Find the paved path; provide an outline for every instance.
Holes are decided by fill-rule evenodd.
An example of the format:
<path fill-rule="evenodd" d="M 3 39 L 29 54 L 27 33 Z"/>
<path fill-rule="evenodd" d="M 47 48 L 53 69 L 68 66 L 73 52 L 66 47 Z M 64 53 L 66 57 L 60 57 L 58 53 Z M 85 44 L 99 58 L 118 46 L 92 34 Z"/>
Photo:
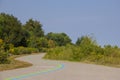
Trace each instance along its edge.
<path fill-rule="evenodd" d="M 45 55 L 43 54 L 39 54 L 35 55 L 25 56 L 17 59 L 19 60 L 26 61 L 32 63 L 33 65 L 33 66 L 26 68 L 17 69 L 13 70 L 4 71 L 0 72 L 0 80 L 120 80 L 120 68 L 114 68 L 102 66 L 95 65 L 89 64 L 80 63 L 74 62 L 58 61 L 43 60 L 42 57 Z"/>

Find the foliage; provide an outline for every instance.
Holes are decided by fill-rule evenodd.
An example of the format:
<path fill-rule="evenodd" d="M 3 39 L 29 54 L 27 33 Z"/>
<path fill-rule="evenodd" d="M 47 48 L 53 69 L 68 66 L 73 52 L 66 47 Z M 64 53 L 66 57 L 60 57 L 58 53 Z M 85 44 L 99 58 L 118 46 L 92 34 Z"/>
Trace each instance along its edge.
<path fill-rule="evenodd" d="M 78 44 L 76 45 L 70 45 L 59 47 L 53 48 L 48 50 L 48 51 L 44 58 L 51 59 L 62 60 L 77 61 L 92 63 L 100 64 L 104 65 L 108 65 L 113 66 L 113 65 L 117 66 L 120 65 L 120 48 L 116 47 L 118 46 L 105 45 L 105 47 L 103 47 L 103 48 L 99 46 L 95 43 L 93 43 L 93 40 L 89 37 L 88 36 L 86 40 L 86 36 L 83 38 L 84 37 L 80 37 L 83 39 L 78 39 L 81 40 L 78 46 Z"/>
<path fill-rule="evenodd" d="M 3 64 L 10 63 L 10 60 L 8 58 L 8 53 L 1 51 L 0 52 L 0 64 Z"/>
<path fill-rule="evenodd" d="M 1 38 L 0 41 L 0 64 L 10 63 L 10 60 L 8 58 L 8 53 L 4 51 L 4 42 Z"/>
<path fill-rule="evenodd" d="M 81 53 L 84 53 L 86 55 L 90 54 L 91 52 L 100 53 L 102 54 L 103 53 L 101 47 L 97 45 L 96 41 L 91 38 L 93 37 L 87 36 L 83 36 L 80 38 L 78 38 L 77 42 L 76 40 L 76 45 L 80 47 L 81 49 Z"/>
<path fill-rule="evenodd" d="M 10 53 L 15 55 L 28 54 L 35 53 L 39 52 L 38 49 L 34 48 L 20 47 L 15 47 L 17 48 L 11 49 L 9 51 Z"/>
<path fill-rule="evenodd" d="M 46 38 L 45 37 L 37 38 L 31 37 L 28 42 L 28 47 L 36 48 L 40 51 L 45 51 L 42 49 L 47 48 L 48 48 L 48 42 Z"/>
<path fill-rule="evenodd" d="M 92 37 L 88 36 L 83 36 L 80 38 L 78 38 L 77 42 L 76 40 L 76 45 L 85 45 L 94 44 L 96 42 L 94 41 L 93 41 Z"/>
<path fill-rule="evenodd" d="M 22 29 L 20 21 L 15 17 L 12 15 L 7 14 L 3 13 L 1 13 L 0 16 L 0 38 L 4 40 L 5 44 L 10 44 L 10 43 L 15 45 L 13 46 L 19 46 L 24 44 L 21 44 L 22 40 L 25 39 L 26 36 L 24 35 L 28 34 L 24 32 L 26 31 L 22 30 Z"/>
<path fill-rule="evenodd" d="M 28 33 L 29 31 L 30 36 L 41 37 L 45 36 L 44 35 L 44 32 L 42 28 L 42 24 L 38 21 L 35 20 L 35 22 L 33 19 L 29 19 L 24 26 L 24 28 Z"/>
<path fill-rule="evenodd" d="M 44 37 L 44 32 L 42 28 L 42 24 L 38 21 L 31 19 L 29 19 L 23 27 L 25 31 L 26 30 L 29 34 L 30 35 L 29 38 L 27 40 L 27 46 L 30 47 L 41 49 L 43 47 L 47 47 L 47 42 L 45 38 Z"/>
<path fill-rule="evenodd" d="M 48 48 L 55 48 L 56 46 L 56 45 L 55 41 L 51 40 L 48 40 Z"/>
<path fill-rule="evenodd" d="M 47 34 L 46 37 L 48 40 L 53 40 L 56 44 L 58 46 L 64 46 L 68 44 L 71 44 L 71 40 L 67 34 L 63 33 L 53 33 L 51 32 Z"/>
<path fill-rule="evenodd" d="M 18 55 L 23 54 L 29 54 L 39 52 L 48 51 L 48 52 L 45 57 L 45 58 L 54 59 L 64 60 L 77 61 L 90 62 L 98 64 L 110 65 L 112 64 L 116 65 L 120 65 L 120 48 L 119 48 L 116 46 L 106 45 L 103 47 L 99 46 L 94 39 L 90 36 L 83 36 L 76 41 L 76 44 L 72 45 L 70 37 L 65 33 L 55 33 L 51 32 L 46 35 L 44 35 L 44 30 L 42 29 L 42 25 L 39 21 L 31 19 L 29 19 L 23 26 L 21 23 L 17 18 L 12 15 L 7 14 L 3 13 L 0 13 L 0 64 L 8 63 L 10 62 L 9 58 L 10 54 Z M 22 46 L 24 47 L 21 47 Z"/>

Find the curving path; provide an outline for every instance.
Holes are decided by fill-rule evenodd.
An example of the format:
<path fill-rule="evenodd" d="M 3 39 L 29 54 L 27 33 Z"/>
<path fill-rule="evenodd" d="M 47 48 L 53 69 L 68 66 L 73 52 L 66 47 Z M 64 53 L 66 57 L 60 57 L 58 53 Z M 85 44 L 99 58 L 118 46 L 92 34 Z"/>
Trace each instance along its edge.
<path fill-rule="evenodd" d="M 29 62 L 33 64 L 33 66 L 27 68 L 23 68 L 19 69 L 11 70 L 0 72 L 0 80 L 120 80 L 120 68 L 114 68 L 102 66 L 95 65 L 89 64 L 79 63 L 75 62 L 59 61 L 44 60 L 41 58 L 45 55 L 43 54 L 39 54 L 35 55 L 31 55 L 18 58 L 16 59 Z"/>

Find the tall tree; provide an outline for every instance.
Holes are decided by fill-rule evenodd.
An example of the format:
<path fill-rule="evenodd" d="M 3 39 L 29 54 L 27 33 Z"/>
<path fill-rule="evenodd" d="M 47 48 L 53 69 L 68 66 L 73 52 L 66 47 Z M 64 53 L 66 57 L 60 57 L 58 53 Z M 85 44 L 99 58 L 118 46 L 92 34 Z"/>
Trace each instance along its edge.
<path fill-rule="evenodd" d="M 42 28 L 42 24 L 38 21 L 31 19 L 29 19 L 24 26 L 25 30 L 28 31 L 31 36 L 39 37 L 43 37 L 44 36 L 44 32 Z"/>
<path fill-rule="evenodd" d="M 71 40 L 67 34 L 63 33 L 53 33 L 51 32 L 47 34 L 46 37 L 48 40 L 53 40 L 57 45 L 58 46 L 63 46 L 67 44 L 70 44 L 71 42 Z"/>
<path fill-rule="evenodd" d="M 28 39 L 27 38 L 27 43 L 29 44 L 26 44 L 30 47 L 40 48 L 41 46 L 40 45 L 41 39 L 40 38 L 44 37 L 44 32 L 42 28 L 42 24 L 38 21 L 31 19 L 29 19 L 23 27 L 25 31 L 26 30 L 29 34 L 30 35 Z M 47 44 L 47 43 L 46 42 L 46 44 Z"/>
<path fill-rule="evenodd" d="M 24 33 L 26 33 L 22 30 L 21 23 L 17 18 L 12 15 L 7 14 L 3 13 L 0 13 L 0 38 L 4 40 L 3 41 L 7 44 L 11 44 L 10 43 L 14 44 L 14 46 L 19 46 L 23 44 L 20 44 L 21 40 L 26 37 L 25 36 Z"/>

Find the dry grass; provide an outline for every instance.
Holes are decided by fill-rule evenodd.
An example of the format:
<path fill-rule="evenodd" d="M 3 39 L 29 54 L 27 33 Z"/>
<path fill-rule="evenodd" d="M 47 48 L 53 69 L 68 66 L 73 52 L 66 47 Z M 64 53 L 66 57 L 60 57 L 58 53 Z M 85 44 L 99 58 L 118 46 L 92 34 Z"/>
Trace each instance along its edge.
<path fill-rule="evenodd" d="M 10 62 L 11 60 L 10 64 L 0 64 L 0 71 L 9 70 L 21 68 L 23 68 L 27 67 L 32 66 L 32 64 L 27 62 L 16 60 L 14 59 L 17 57 L 22 57 L 20 56 L 13 56 L 11 57 L 10 58 Z M 22 54 L 22 56 L 23 56 L 23 55 Z M 25 56 L 25 55 L 24 54 L 24 56 Z"/>
<path fill-rule="evenodd" d="M 9 70 L 20 68 L 22 68 L 32 66 L 32 64 L 26 62 L 15 60 L 13 60 L 13 62 L 12 60 L 10 64 L 0 64 L 0 71 Z"/>

